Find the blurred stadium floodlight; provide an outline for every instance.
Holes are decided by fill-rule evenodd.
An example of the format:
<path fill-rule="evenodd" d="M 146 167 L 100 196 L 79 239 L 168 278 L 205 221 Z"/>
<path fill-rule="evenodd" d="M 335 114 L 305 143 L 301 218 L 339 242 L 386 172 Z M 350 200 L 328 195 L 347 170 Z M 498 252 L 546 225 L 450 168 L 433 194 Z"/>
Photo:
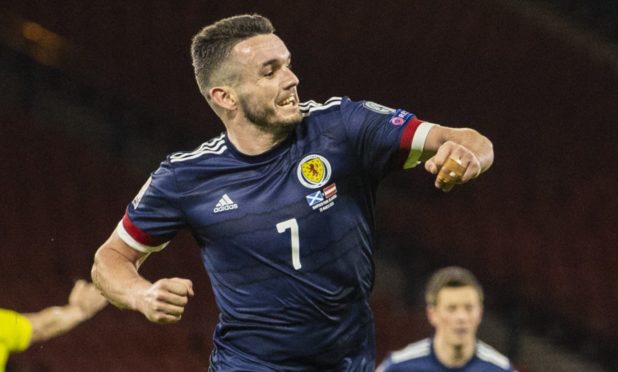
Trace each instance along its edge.
<path fill-rule="evenodd" d="M 39 24 L 9 13 L 0 11 L 0 41 L 11 48 L 16 50 L 29 56 L 42 65 L 58 68 L 76 67 L 76 54 L 75 49 L 68 41 L 57 34 L 45 28 Z"/>

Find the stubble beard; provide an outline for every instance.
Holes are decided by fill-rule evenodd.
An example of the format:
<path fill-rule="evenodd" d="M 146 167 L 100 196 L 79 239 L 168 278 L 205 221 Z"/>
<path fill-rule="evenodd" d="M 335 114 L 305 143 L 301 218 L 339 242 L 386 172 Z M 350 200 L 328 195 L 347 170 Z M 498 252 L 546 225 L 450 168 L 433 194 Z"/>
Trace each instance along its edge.
<path fill-rule="evenodd" d="M 249 121 L 265 132 L 273 135 L 278 138 L 285 137 L 293 131 L 297 124 L 302 121 L 302 115 L 299 110 L 296 115 L 283 119 L 278 119 L 276 111 L 272 107 L 260 106 L 252 104 L 243 99 L 239 101 L 245 115 Z"/>

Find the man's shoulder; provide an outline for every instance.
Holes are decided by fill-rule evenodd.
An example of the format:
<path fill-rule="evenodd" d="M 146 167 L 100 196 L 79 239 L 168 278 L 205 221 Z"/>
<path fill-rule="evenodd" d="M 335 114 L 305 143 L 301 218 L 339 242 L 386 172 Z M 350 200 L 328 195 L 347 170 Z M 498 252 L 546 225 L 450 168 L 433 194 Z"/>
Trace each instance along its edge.
<path fill-rule="evenodd" d="M 391 352 L 389 356 L 384 360 L 377 370 L 381 372 L 390 372 L 416 370 L 424 370 L 431 369 L 431 340 L 428 338 L 409 344 L 402 349 Z"/>
<path fill-rule="evenodd" d="M 225 138 L 225 133 L 220 134 L 220 135 L 210 139 L 191 151 L 181 151 L 173 153 L 167 157 L 166 162 L 175 167 L 192 164 L 209 159 L 220 157 L 228 151 L 228 149 Z"/>
<path fill-rule="evenodd" d="M 372 101 L 364 100 L 355 101 L 346 96 L 340 97 L 336 96 L 330 98 L 323 103 L 319 103 L 312 100 L 301 103 L 299 107 L 304 117 L 304 122 L 316 126 L 323 124 L 328 126 L 334 122 L 341 122 L 345 124 L 373 122 L 380 123 L 396 118 L 402 122 L 391 121 L 392 124 L 399 125 L 405 120 L 414 115 L 404 110 L 398 110 L 381 105 Z"/>
<path fill-rule="evenodd" d="M 496 349 L 489 345 L 479 340 L 477 342 L 476 353 L 476 357 L 481 360 L 481 361 L 490 365 L 496 367 L 496 370 L 500 370 L 509 371 L 513 370 L 513 369 L 509 360 L 506 356 L 497 351 Z"/>
<path fill-rule="evenodd" d="M 184 189 L 189 183 L 189 186 L 203 178 L 210 176 L 212 172 L 217 172 L 221 169 L 226 167 L 230 159 L 228 146 L 225 137 L 225 132 L 218 136 L 210 139 L 191 151 L 182 151 L 173 153 L 167 156 L 154 171 L 144 185 L 140 193 L 146 190 L 151 184 L 156 185 L 157 189 L 164 190 L 172 195 L 176 192 Z"/>
<path fill-rule="evenodd" d="M 301 112 L 305 118 L 315 118 L 325 114 L 340 110 L 342 103 L 348 101 L 347 97 L 341 97 L 335 96 L 328 99 L 322 103 L 317 102 L 313 100 L 306 101 L 299 104 L 299 108 Z"/>
<path fill-rule="evenodd" d="M 390 358 L 393 363 L 399 363 L 413 360 L 430 356 L 431 352 L 431 340 L 428 338 L 409 344 L 402 349 L 395 351 L 391 353 Z"/>

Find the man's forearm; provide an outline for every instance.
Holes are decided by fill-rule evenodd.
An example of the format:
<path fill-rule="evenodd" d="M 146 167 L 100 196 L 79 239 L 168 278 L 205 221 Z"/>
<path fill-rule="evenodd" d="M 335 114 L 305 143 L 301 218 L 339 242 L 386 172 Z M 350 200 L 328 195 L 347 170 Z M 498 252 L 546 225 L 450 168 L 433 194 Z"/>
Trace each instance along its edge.
<path fill-rule="evenodd" d="M 120 308 L 125 308 L 139 311 L 138 294 L 144 291 L 152 284 L 139 275 L 137 270 L 138 264 L 132 262 L 124 256 L 112 248 L 101 249 L 96 253 L 94 263 L 91 274 L 93 282 L 111 303 Z M 138 263 L 142 262 L 146 256 L 144 256 Z"/>
<path fill-rule="evenodd" d="M 84 321 L 88 319 L 91 315 L 84 313 L 78 306 L 66 305 L 64 306 L 55 306 L 47 308 L 37 313 L 25 314 L 32 326 L 32 342 L 44 341 L 65 333 Z"/>

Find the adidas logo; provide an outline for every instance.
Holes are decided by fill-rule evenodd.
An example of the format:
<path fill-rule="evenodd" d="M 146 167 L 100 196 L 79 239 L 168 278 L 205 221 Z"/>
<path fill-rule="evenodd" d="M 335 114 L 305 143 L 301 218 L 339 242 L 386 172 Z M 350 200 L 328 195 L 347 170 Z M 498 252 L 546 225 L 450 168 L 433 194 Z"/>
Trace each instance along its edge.
<path fill-rule="evenodd" d="M 213 210 L 214 213 L 217 213 L 229 210 L 237 209 L 238 205 L 226 194 L 224 194 L 220 199 Z"/>

